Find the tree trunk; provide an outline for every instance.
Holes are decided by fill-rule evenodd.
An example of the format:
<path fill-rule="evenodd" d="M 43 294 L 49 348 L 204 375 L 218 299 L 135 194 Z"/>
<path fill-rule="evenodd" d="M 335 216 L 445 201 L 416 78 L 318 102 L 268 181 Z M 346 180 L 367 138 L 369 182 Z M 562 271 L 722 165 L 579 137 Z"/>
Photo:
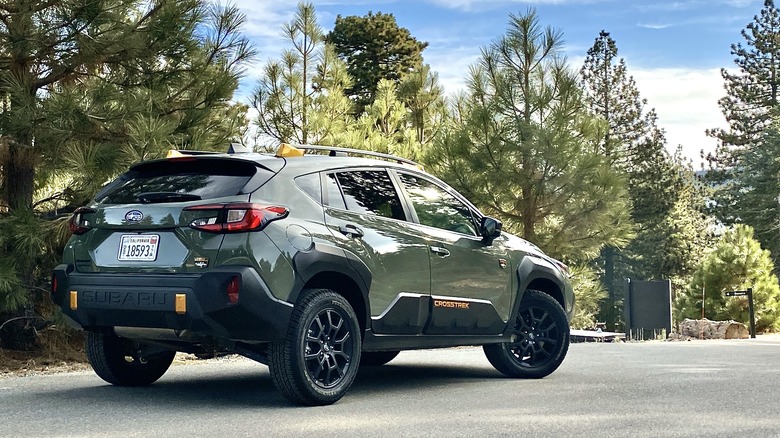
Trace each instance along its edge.
<path fill-rule="evenodd" d="M 30 210 L 32 207 L 34 188 L 35 164 L 37 160 L 36 151 L 30 144 L 22 144 L 12 141 L 9 147 L 8 159 L 4 171 L 5 185 L 7 201 L 11 211 L 18 210 Z"/>
<path fill-rule="evenodd" d="M 605 319 L 607 330 L 616 331 L 617 316 L 616 307 L 616 301 L 617 295 L 615 289 L 615 283 L 614 279 L 615 275 L 615 269 L 614 265 L 615 259 L 615 247 L 607 246 L 601 251 L 604 259 L 604 285 L 608 292 L 607 305 L 605 315 Z"/>

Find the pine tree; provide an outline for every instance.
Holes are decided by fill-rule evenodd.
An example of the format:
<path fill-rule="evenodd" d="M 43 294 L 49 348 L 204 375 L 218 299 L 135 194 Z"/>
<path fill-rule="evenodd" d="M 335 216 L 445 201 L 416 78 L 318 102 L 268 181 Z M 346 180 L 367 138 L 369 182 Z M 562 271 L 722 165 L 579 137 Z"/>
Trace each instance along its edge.
<path fill-rule="evenodd" d="M 736 43 L 731 45 L 731 50 L 738 73 L 732 73 L 725 69 L 721 70 L 727 94 L 718 103 L 729 125 L 728 130 L 718 129 L 711 130 L 709 134 L 720 140 L 722 148 L 719 152 L 720 163 L 728 165 L 733 164 L 729 152 L 742 147 L 749 147 L 758 140 L 771 121 L 772 115 L 778 104 L 778 88 L 780 84 L 780 41 L 776 38 L 780 31 L 780 13 L 772 0 L 765 0 L 764 5 L 759 14 L 740 32 L 746 44 Z"/>
<path fill-rule="evenodd" d="M 688 285 L 694 272 L 713 240 L 713 219 L 704 212 L 708 192 L 706 187 L 695 174 L 689 163 L 684 163 L 679 152 L 675 158 L 675 170 L 679 176 L 681 183 L 675 187 L 675 203 L 659 222 L 648 223 L 638 231 L 637 237 L 622 251 L 623 255 L 632 259 L 627 265 L 627 276 L 640 279 L 671 279 L 674 294 Z"/>
<path fill-rule="evenodd" d="M 346 89 L 346 94 L 356 102 L 356 115 L 360 115 L 365 107 L 374 102 L 380 80 L 387 79 L 399 84 L 404 75 L 422 69 L 422 52 L 429 44 L 416 40 L 406 28 L 399 27 L 394 16 L 390 14 L 368 12 L 367 16 L 337 16 L 333 30 L 326 37 L 327 41 L 333 44 L 337 53 L 348 65 L 348 72 L 354 79 L 354 84 Z"/>
<path fill-rule="evenodd" d="M 468 83 L 469 92 L 456 99 L 452 119 L 428 156 L 429 167 L 473 200 L 489 214 L 494 214 L 504 221 L 506 229 L 538 244 L 549 253 L 568 260 L 583 261 L 594 257 L 604 244 L 623 245 L 629 236 L 625 184 L 600 152 L 600 145 L 605 133 L 605 124 L 589 114 L 575 75 L 559 54 L 562 35 L 553 29 L 540 27 L 535 11 L 530 10 L 525 16 L 510 15 L 509 28 L 504 36 L 483 51 L 482 60 L 472 68 Z"/>
<path fill-rule="evenodd" d="M 403 77 L 398 88 L 399 99 L 404 103 L 409 112 L 409 121 L 416 134 L 416 142 L 423 148 L 434 140 L 437 135 L 446 115 L 446 108 L 443 89 L 438 82 L 438 75 L 430 70 L 430 66 L 426 64 L 419 69 L 408 74 Z"/>
<path fill-rule="evenodd" d="M 73 141 L 103 144 L 112 141 L 123 144 L 128 135 L 125 123 L 140 113 L 151 119 L 165 118 L 180 141 L 188 141 L 182 134 L 224 107 L 236 87 L 241 63 L 253 54 L 246 40 L 235 33 L 243 18 L 235 8 L 216 8 L 197 0 L 145 2 L 134 0 L 84 2 L 80 1 L 44 2 L 21 0 L 0 5 L 0 91 L 4 104 L 0 113 L 0 127 L 8 148 L 4 169 L 5 198 L 11 210 L 32 208 L 37 173 L 46 158 L 57 156 L 64 144 Z"/>
<path fill-rule="evenodd" d="M 747 299 L 726 297 L 725 292 L 752 288 L 755 306 L 756 326 L 757 331 L 776 331 L 780 326 L 780 289 L 777 278 L 772 272 L 774 268 L 768 251 L 762 249 L 758 241 L 754 240 L 753 229 L 748 226 L 739 224 L 730 228 L 721 236 L 714 249 L 704 259 L 701 265 L 694 274 L 693 280 L 685 293 L 678 297 L 675 307 L 678 319 L 687 317 L 697 319 L 703 317 L 713 320 L 728 320 L 732 319 L 749 324 Z M 704 304 L 702 308 L 702 297 Z"/>
<path fill-rule="evenodd" d="M 740 152 L 738 164 L 730 173 L 734 178 L 728 186 L 740 219 L 755 228 L 755 237 L 761 242 L 763 248 L 768 249 L 776 261 L 780 255 L 780 118 L 769 126 L 754 147 L 748 148 Z"/>
<path fill-rule="evenodd" d="M 353 105 L 344 94 L 344 89 L 353 83 L 343 62 L 337 57 L 333 48 L 325 43 L 322 29 L 318 26 L 314 6 L 310 3 L 299 3 L 296 17 L 283 27 L 293 49 L 284 50 L 281 60 L 268 63 L 254 93 L 252 106 L 260 113 L 255 121 L 261 133 L 275 142 L 314 143 L 326 144 L 343 131 L 353 111 Z"/>
<path fill-rule="evenodd" d="M 777 182 L 777 126 L 774 121 L 778 116 L 778 87 L 780 83 L 780 40 L 776 37 L 780 31 L 780 12 L 772 0 L 766 0 L 760 12 L 742 32 L 744 43 L 732 44 L 731 50 L 738 73 L 722 70 L 727 95 L 718 102 L 729 125 L 728 129 L 715 129 L 707 132 L 720 141 L 715 157 L 710 157 L 713 168 L 708 174 L 708 178 L 716 188 L 713 212 L 725 224 L 744 223 L 752 226 L 763 247 L 770 250 L 774 259 L 780 258 L 780 241 L 778 237 L 780 186 Z"/>
<path fill-rule="evenodd" d="M 609 294 L 602 314 L 609 327 L 614 327 L 622 308 L 619 301 L 624 287 L 623 278 L 646 279 L 663 278 L 664 272 L 653 268 L 663 263 L 665 256 L 663 252 L 653 249 L 651 243 L 658 243 L 670 237 L 658 234 L 676 202 L 682 180 L 665 148 L 664 133 L 657 127 L 657 116 L 654 109 L 647 109 L 647 100 L 641 98 L 633 77 L 628 74 L 625 60 L 619 57 L 616 43 L 609 33 L 602 30 L 589 50 L 581 72 L 582 84 L 586 92 L 586 100 L 591 111 L 606 120 L 608 126 L 601 144 L 602 152 L 614 169 L 626 176 L 631 204 L 631 217 L 636 227 L 637 237 L 622 251 L 610 246 L 605 247 L 600 257 L 604 268 L 603 282 Z"/>
<path fill-rule="evenodd" d="M 241 65 L 254 53 L 247 40 L 237 33 L 244 18 L 235 7 L 218 7 L 199 0 L 169 1 L 111 0 L 86 2 L 73 0 L 46 2 L 23 0 L 0 3 L 0 135 L 6 151 L 0 154 L 6 215 L 0 218 L 0 269 L 5 280 L 0 281 L 0 318 L 23 315 L 26 322 L 42 312 L 42 294 L 32 293 L 48 282 L 51 269 L 67 236 L 65 220 L 48 221 L 63 209 L 68 212 L 88 201 L 99 187 L 133 161 L 161 156 L 167 148 L 213 148 L 239 133 L 245 110 L 229 102 L 242 72 Z"/>

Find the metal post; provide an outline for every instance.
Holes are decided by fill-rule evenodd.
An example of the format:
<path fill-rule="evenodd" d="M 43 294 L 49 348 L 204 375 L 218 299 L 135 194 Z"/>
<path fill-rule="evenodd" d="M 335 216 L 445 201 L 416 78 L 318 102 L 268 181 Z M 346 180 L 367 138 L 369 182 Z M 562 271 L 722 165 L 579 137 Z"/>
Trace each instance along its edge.
<path fill-rule="evenodd" d="M 752 288 L 748 288 L 747 291 L 749 308 L 750 328 L 750 334 L 751 338 L 756 339 L 755 321 L 754 308 L 753 293 Z"/>
<path fill-rule="evenodd" d="M 632 295 L 631 291 L 632 287 L 631 278 L 625 278 L 625 295 L 624 306 L 625 328 L 626 340 L 632 340 L 632 335 L 631 331 L 632 327 Z"/>

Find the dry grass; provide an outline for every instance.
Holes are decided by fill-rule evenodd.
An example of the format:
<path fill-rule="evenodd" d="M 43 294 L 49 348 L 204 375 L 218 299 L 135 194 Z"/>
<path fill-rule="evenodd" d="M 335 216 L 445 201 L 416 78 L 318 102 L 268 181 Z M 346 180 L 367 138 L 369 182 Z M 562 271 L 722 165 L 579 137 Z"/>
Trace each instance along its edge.
<path fill-rule="evenodd" d="M 85 369 L 89 369 L 84 351 L 83 333 L 71 330 L 61 331 L 48 327 L 39 333 L 40 348 L 29 351 L 19 351 L 0 348 L 0 377 L 26 375 L 42 373 L 63 372 Z"/>

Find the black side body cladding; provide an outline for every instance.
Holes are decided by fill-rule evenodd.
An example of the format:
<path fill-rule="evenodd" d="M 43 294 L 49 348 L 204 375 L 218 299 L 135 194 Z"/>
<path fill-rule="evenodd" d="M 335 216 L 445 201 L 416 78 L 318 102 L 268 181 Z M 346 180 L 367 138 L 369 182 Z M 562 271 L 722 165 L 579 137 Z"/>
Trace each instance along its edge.
<path fill-rule="evenodd" d="M 296 275 L 296 283 L 290 295 L 289 300 L 292 304 L 296 302 L 301 291 L 311 280 L 321 274 L 330 275 L 337 274 L 349 278 L 358 288 L 364 304 L 363 314 L 365 319 L 366 328 L 370 323 L 369 319 L 370 311 L 368 294 L 372 279 L 372 274 L 366 265 L 355 255 L 350 252 L 331 245 L 315 244 L 311 250 L 297 253 L 292 260 Z"/>
<path fill-rule="evenodd" d="M 567 317 L 570 321 L 573 314 L 573 303 L 574 297 L 572 289 L 562 277 L 561 272 L 552 265 L 552 263 L 542 258 L 532 255 L 527 255 L 522 260 L 518 266 L 517 270 L 518 282 L 518 292 L 517 299 L 513 306 L 509 321 L 513 321 L 516 319 L 520 301 L 521 301 L 525 292 L 529 287 L 534 288 L 538 287 L 544 292 L 550 295 L 561 304 L 567 314 Z"/>

